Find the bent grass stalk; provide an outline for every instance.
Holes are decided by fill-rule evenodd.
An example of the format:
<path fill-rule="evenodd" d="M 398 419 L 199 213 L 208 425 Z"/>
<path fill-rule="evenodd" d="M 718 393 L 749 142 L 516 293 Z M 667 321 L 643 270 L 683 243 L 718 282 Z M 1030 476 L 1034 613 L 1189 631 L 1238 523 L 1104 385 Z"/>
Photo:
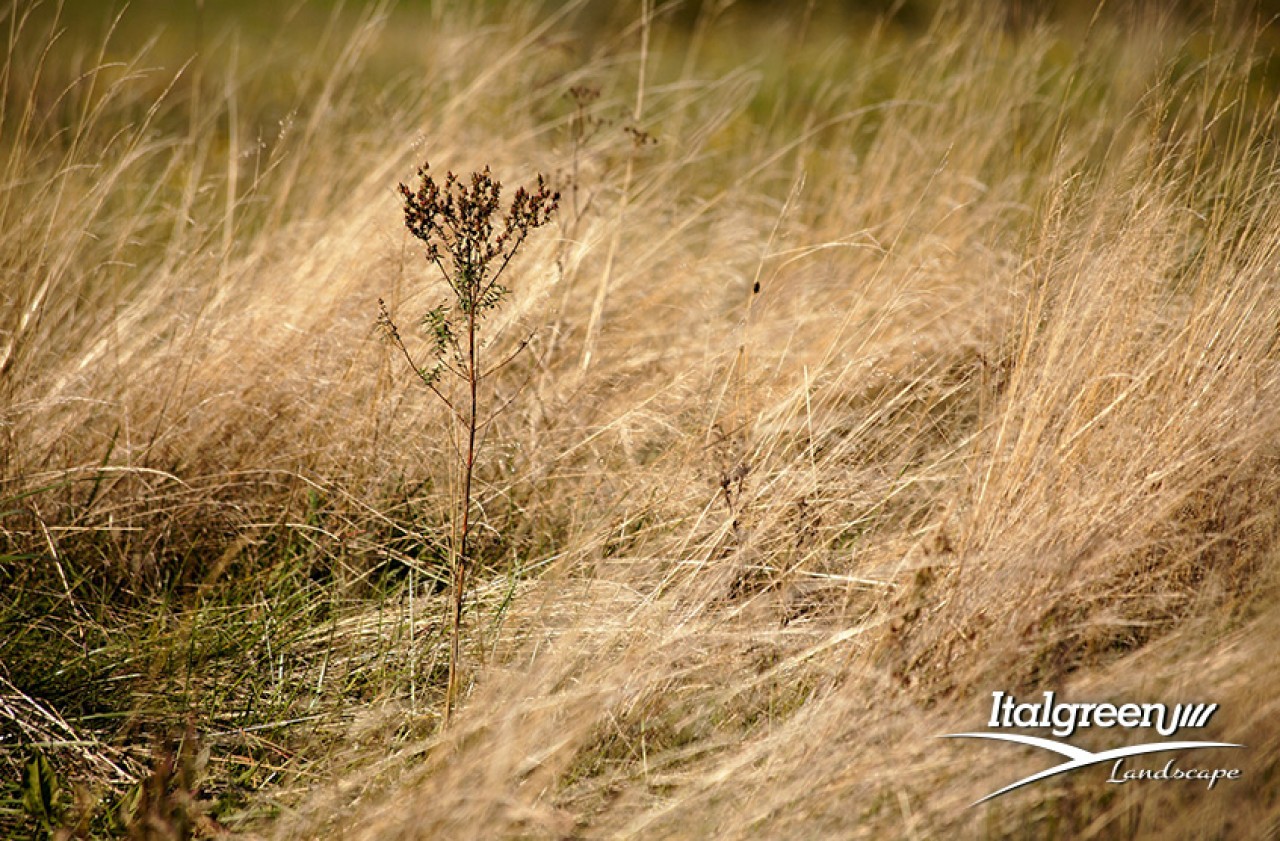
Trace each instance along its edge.
<path fill-rule="evenodd" d="M 472 174 L 467 184 L 450 171 L 439 184 L 424 165 L 418 169 L 418 189 L 400 183 L 399 191 L 404 203 L 405 225 L 413 236 L 425 243 L 425 259 L 437 269 L 450 293 L 451 301 L 429 310 L 421 321 L 431 335 L 431 360 L 423 365 L 410 353 L 384 302 L 379 298 L 379 322 L 420 381 L 443 403 L 464 433 L 466 446 L 459 450 L 461 491 L 454 523 L 450 562 L 451 584 L 450 649 L 443 718 L 447 724 L 456 705 L 461 656 L 460 647 L 462 608 L 472 562 L 469 543 L 473 480 L 480 424 L 480 384 L 511 362 L 523 350 L 525 343 L 488 371 L 481 364 L 482 347 L 476 338 L 485 315 L 499 307 L 511 290 L 499 283 L 509 264 L 532 231 L 547 224 L 558 208 L 560 193 L 551 191 L 540 174 L 532 191 L 520 186 L 505 212 L 500 214 L 501 182 L 493 178 L 488 167 Z M 461 396 L 449 397 L 448 380 L 460 388 Z"/>

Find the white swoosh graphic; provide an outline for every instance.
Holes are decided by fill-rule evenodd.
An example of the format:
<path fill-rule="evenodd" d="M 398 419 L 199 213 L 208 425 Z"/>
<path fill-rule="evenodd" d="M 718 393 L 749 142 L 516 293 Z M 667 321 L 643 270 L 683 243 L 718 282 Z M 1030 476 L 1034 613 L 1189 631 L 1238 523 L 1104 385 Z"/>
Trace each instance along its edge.
<path fill-rule="evenodd" d="M 938 738 L 972 738 L 1005 741 L 1049 750 L 1067 757 L 1071 760 L 1049 768 L 1008 785 L 974 802 L 971 806 L 975 806 L 1015 789 L 1039 780 L 1099 763 L 1138 755 L 1175 750 L 1221 747 L 1230 748 L 1245 747 L 1241 744 L 1195 741 L 1152 743 L 1131 746 L 1095 753 L 1064 743 L 1044 738 L 1011 734 L 983 732 L 946 734 Z"/>

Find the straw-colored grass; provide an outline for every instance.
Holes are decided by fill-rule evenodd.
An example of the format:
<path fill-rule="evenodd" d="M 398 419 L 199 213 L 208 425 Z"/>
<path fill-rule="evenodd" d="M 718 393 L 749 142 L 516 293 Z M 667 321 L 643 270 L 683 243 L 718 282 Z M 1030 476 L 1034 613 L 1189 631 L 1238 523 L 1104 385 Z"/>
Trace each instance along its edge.
<path fill-rule="evenodd" d="M 510 4 L 290 11 L 250 24 L 207 8 L 162 22 L 132 9 L 118 21 L 18 2 L 6 8 L 0 136 L 0 763 L 14 782 L 35 751 L 59 774 L 58 820 L 100 833 L 216 834 L 224 829 L 266 837 L 451 838 L 1263 837 L 1280 830 L 1275 654 L 1280 486 L 1280 212 L 1272 30 L 1244 16 L 1066 10 L 1045 24 L 954 6 L 888 23 L 824 7 L 776 18 L 761 10 Z M 396 312 L 411 350 L 431 338 L 406 326 L 443 298 L 403 221 L 395 187 L 426 157 L 438 170 L 488 167 L 512 185 L 545 171 L 565 197 L 556 221 L 530 238 L 506 276 L 514 296 L 484 329 L 494 359 L 536 330 L 530 349 L 493 377 L 477 470 L 462 696 L 451 724 L 441 727 L 448 641 L 448 539 L 458 496 L 456 427 L 376 330 L 379 296 Z M 935 738 L 984 726 L 995 690 L 1085 700 L 1219 703 L 1206 737 L 1248 747 L 1197 756 L 1244 772 L 1212 790 L 1186 783 L 1108 785 L 1103 767 L 1049 779 L 972 809 L 969 803 L 1048 763 L 1025 749 Z M 0 793 L 0 826 L 34 827 L 17 784 Z M 1118 733 L 1090 732 L 1079 743 L 1102 750 Z"/>

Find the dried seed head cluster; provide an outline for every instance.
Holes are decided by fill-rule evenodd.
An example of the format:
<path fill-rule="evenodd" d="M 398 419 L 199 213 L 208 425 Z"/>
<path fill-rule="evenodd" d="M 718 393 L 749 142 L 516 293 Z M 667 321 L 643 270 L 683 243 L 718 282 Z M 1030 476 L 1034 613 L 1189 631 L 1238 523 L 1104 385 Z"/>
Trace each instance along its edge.
<path fill-rule="evenodd" d="M 558 208 L 560 193 L 549 190 L 541 174 L 533 191 L 520 186 L 505 213 L 501 212 L 501 183 L 493 178 L 488 167 L 471 175 L 469 184 L 450 171 L 439 184 L 424 165 L 418 169 L 419 186 L 416 191 L 402 183 L 398 189 L 404 201 L 405 224 L 411 233 L 426 244 L 428 259 L 437 266 L 453 292 L 463 313 L 481 312 L 496 305 L 508 291 L 497 282 L 503 271 L 531 231 L 548 223 Z"/>

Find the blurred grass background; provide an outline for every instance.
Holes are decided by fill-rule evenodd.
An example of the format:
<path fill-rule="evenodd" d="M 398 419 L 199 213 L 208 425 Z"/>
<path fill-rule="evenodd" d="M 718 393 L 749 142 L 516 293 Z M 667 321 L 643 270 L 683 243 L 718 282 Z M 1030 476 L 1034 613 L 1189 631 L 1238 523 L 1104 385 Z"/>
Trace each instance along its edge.
<path fill-rule="evenodd" d="M 1276 591 L 1276 30 L 1269 5 L 1022 3 L 678 3 L 655 8 L 601 3 L 85 3 L 7 5 L 0 214 L 0 757 L 4 832 L 142 836 L 471 837 L 1246 837 L 1275 831 L 1277 748 L 1270 646 Z M 558 230 L 532 241 L 496 344 L 537 327 L 535 349 L 500 379 L 494 396 L 515 398 L 481 457 L 484 574 L 470 610 L 471 695 L 454 729 L 439 733 L 444 567 L 453 493 L 448 420 L 408 379 L 372 325 L 379 296 L 410 322 L 435 299 L 401 223 L 393 189 L 423 159 L 462 171 L 488 164 L 512 186 L 543 170 L 567 195 Z M 990 692 L 1050 689 L 1093 699 L 1218 701 L 1223 738 L 1251 745 L 1245 780 L 1233 789 L 1111 791 L 1083 774 L 966 812 L 964 806 L 1032 763 L 993 749 L 937 749 L 934 735 L 975 727 Z"/>

